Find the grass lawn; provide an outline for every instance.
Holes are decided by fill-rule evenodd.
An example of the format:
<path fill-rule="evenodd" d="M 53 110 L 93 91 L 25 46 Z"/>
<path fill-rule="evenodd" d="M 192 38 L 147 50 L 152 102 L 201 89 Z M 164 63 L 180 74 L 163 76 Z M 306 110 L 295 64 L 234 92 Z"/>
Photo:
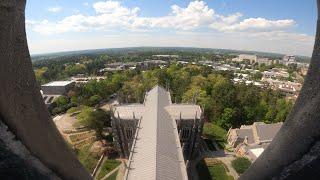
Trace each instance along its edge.
<path fill-rule="evenodd" d="M 227 131 L 219 126 L 216 125 L 212 123 L 205 123 L 204 126 L 203 130 L 203 134 L 207 136 L 208 138 L 213 139 L 216 141 L 219 146 L 219 147 L 223 149 L 225 147 L 226 137 Z"/>
<path fill-rule="evenodd" d="M 88 146 L 84 146 L 80 149 L 76 151 L 77 156 L 79 160 L 86 169 L 91 173 L 92 173 L 100 157 L 97 155 L 93 153 L 90 153 L 89 148 L 90 150 L 91 145 L 86 145 Z"/>
<path fill-rule="evenodd" d="M 101 179 L 102 178 L 107 174 L 117 167 L 121 164 L 121 162 L 116 160 L 107 159 L 102 166 L 100 172 L 97 177 L 97 179 Z M 113 176 L 115 174 L 116 174 L 115 177 L 117 174 L 115 173 L 111 175 Z"/>
<path fill-rule="evenodd" d="M 208 166 L 206 164 L 202 159 L 197 166 L 197 169 L 199 177 L 199 179 L 204 180 L 210 180 L 214 179 L 219 180 L 234 180 L 234 178 L 233 177 L 228 175 L 224 166 L 221 162 Z"/>
<path fill-rule="evenodd" d="M 116 172 L 115 172 L 110 176 L 106 179 L 108 180 L 116 180 L 116 179 L 118 172 L 117 170 Z"/>
<path fill-rule="evenodd" d="M 222 163 L 218 163 L 208 167 L 210 174 L 212 178 L 212 179 L 223 180 L 232 180 L 235 179 L 231 176 L 227 175 L 226 171 L 223 164 Z"/>
<path fill-rule="evenodd" d="M 248 169 L 251 164 L 251 161 L 248 159 L 243 157 L 240 157 L 236 158 L 236 159 L 232 161 L 232 165 L 235 170 L 236 170 L 238 174 L 242 174 L 243 173 Z"/>

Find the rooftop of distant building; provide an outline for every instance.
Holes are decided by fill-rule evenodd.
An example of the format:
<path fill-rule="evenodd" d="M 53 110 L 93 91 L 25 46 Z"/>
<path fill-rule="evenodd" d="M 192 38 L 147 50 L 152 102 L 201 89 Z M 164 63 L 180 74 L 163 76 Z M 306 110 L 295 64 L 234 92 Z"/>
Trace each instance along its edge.
<path fill-rule="evenodd" d="M 52 82 L 45 84 L 41 85 L 44 86 L 65 86 L 70 84 L 74 82 L 71 81 L 52 81 Z"/>

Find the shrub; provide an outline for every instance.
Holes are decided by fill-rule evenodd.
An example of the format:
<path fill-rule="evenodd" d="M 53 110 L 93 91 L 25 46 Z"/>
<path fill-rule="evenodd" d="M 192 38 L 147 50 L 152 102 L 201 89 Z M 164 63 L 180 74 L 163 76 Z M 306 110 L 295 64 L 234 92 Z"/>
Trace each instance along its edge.
<path fill-rule="evenodd" d="M 205 123 L 203 129 L 203 134 L 209 138 L 210 139 L 214 139 L 216 141 L 220 148 L 224 148 L 224 144 L 226 141 L 226 137 L 227 131 L 219 126 L 212 123 Z"/>
<path fill-rule="evenodd" d="M 99 104 L 102 99 L 102 97 L 98 95 L 94 95 L 90 97 L 89 100 L 89 104 L 90 106 L 94 106 L 98 104 L 98 102 Z"/>
<path fill-rule="evenodd" d="M 69 101 L 67 97 L 63 96 L 59 96 L 59 97 L 55 99 L 55 101 L 58 107 L 65 106 L 67 105 Z"/>

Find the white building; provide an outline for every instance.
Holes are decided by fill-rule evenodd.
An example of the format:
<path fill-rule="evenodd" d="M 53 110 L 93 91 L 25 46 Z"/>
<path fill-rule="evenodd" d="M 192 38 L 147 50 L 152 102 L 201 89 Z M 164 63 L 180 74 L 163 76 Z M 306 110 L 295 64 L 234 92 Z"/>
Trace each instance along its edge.
<path fill-rule="evenodd" d="M 296 63 L 296 57 L 292 55 L 287 55 L 285 56 L 284 56 L 282 60 L 282 64 L 288 65 L 291 64 Z"/>
<path fill-rule="evenodd" d="M 272 65 L 273 63 L 273 61 L 267 58 L 259 58 L 258 57 L 257 62 L 259 65 L 263 64 L 268 65 Z"/>
<path fill-rule="evenodd" d="M 176 55 L 152 55 L 155 57 L 159 57 L 172 58 L 177 58 L 180 56 Z"/>
<path fill-rule="evenodd" d="M 255 55 L 244 54 L 240 54 L 238 57 L 238 61 L 249 61 L 251 65 L 252 64 L 254 63 L 257 62 L 257 56 Z"/>
<path fill-rule="evenodd" d="M 99 80 L 103 80 L 106 78 L 103 76 L 89 76 L 89 77 L 82 75 L 76 75 L 78 76 L 71 77 L 71 81 L 76 83 L 77 84 L 85 84 L 92 80 L 101 81 Z"/>
<path fill-rule="evenodd" d="M 64 95 L 74 86 L 74 82 L 70 81 L 54 81 L 49 83 L 48 83 L 41 86 L 41 91 L 40 91 L 45 104 L 46 104 L 47 107 L 49 107 L 55 99 L 62 95 Z"/>

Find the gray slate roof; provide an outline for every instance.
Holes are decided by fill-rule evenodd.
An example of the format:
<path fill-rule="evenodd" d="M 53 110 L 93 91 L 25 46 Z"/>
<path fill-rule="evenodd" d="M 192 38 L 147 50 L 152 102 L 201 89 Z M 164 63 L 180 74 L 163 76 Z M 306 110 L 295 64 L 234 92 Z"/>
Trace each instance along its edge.
<path fill-rule="evenodd" d="M 168 180 L 174 179 L 177 180 L 183 180 L 188 179 L 186 169 L 176 125 L 175 119 L 178 115 L 175 111 L 178 105 L 172 105 L 169 92 L 161 87 L 157 86 L 147 93 L 143 109 L 140 105 L 137 105 L 137 110 L 131 109 L 127 106 L 122 108 L 117 107 L 115 110 L 115 116 L 119 111 L 119 116 L 123 118 L 122 112 L 123 113 L 127 112 L 128 119 L 130 119 L 130 115 L 133 111 L 140 115 L 138 111 L 141 112 L 141 118 L 139 122 L 139 126 L 136 133 L 136 139 L 133 143 L 132 151 L 129 158 L 128 163 L 129 168 L 126 170 L 125 179 L 134 180 L 146 179 L 147 180 L 151 179 Z M 180 116 L 195 118 L 196 114 L 201 114 L 201 110 L 199 106 L 195 105 L 186 105 L 182 107 L 177 108 L 182 111 Z"/>
<path fill-rule="evenodd" d="M 280 123 L 266 124 L 262 122 L 256 122 L 252 125 L 248 126 L 242 126 L 238 129 L 235 129 L 236 133 L 239 138 L 244 139 L 246 136 L 247 138 L 247 142 L 248 144 L 252 144 L 256 143 L 257 144 L 264 143 L 268 143 L 272 141 L 272 140 L 280 129 L 283 123 Z"/>
<path fill-rule="evenodd" d="M 272 141 L 272 140 L 280 129 L 282 125 L 282 123 L 267 124 L 263 123 L 255 123 L 256 128 L 258 137 L 260 141 Z"/>
<path fill-rule="evenodd" d="M 254 139 L 253 132 L 251 128 L 246 128 L 248 129 L 237 129 L 236 132 L 239 138 L 244 139 L 247 137 L 247 141 L 250 145 L 251 144 L 255 142 Z"/>

